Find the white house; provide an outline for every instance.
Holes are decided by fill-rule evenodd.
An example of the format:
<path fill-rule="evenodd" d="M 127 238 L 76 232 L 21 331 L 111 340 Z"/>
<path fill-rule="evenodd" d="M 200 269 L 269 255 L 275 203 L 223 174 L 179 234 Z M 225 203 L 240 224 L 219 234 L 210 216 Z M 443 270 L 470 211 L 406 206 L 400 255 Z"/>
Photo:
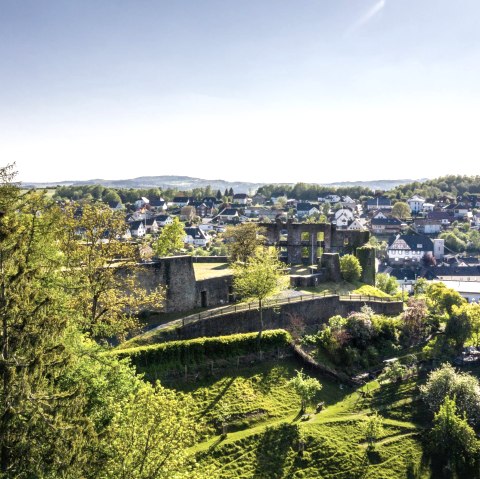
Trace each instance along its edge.
<path fill-rule="evenodd" d="M 241 193 L 237 193 L 239 194 L 234 194 L 233 197 L 232 202 L 236 204 L 242 204 L 246 205 L 246 204 L 251 202 L 251 201 L 247 194 Z"/>
<path fill-rule="evenodd" d="M 315 214 L 319 214 L 320 212 L 318 208 L 313 205 L 309 203 L 299 203 L 298 202 L 296 212 L 297 210 L 297 216 L 298 218 L 302 218 L 314 215 Z"/>
<path fill-rule="evenodd" d="M 140 199 L 135 201 L 135 208 L 138 209 L 142 208 L 148 204 L 149 204 L 149 199 L 145 197 L 141 197 Z"/>
<path fill-rule="evenodd" d="M 365 225 L 363 221 L 357 218 L 356 218 L 348 225 L 347 230 L 352 231 L 363 231 L 366 229 Z"/>
<path fill-rule="evenodd" d="M 207 246 L 210 241 L 210 238 L 208 234 L 197 227 L 192 227 L 188 228 L 185 228 L 185 232 L 184 243 L 193 245 L 197 247 L 203 247 Z"/>
<path fill-rule="evenodd" d="M 423 205 L 422 209 L 424 213 L 430 212 L 434 210 L 435 206 L 434 204 L 425 202 Z"/>
<path fill-rule="evenodd" d="M 354 215 L 353 211 L 349 208 L 341 208 L 336 211 L 334 216 L 336 221 L 337 220 L 342 216 L 345 216 L 349 221 L 353 221 L 354 217 Z"/>
<path fill-rule="evenodd" d="M 423 206 L 425 202 L 424 198 L 418 195 L 413 196 L 407 200 L 408 206 L 409 204 L 410 209 L 413 214 L 417 214 L 422 211 Z"/>
<path fill-rule="evenodd" d="M 129 224 L 131 236 L 133 237 L 141 237 L 145 236 L 146 232 L 144 222 L 140 221 L 134 221 Z"/>
<path fill-rule="evenodd" d="M 173 223 L 173 219 L 171 216 L 167 215 L 157 215 L 155 218 L 156 221 L 158 226 L 160 227 L 164 227 L 165 226 Z"/>
<path fill-rule="evenodd" d="M 391 201 L 389 198 L 385 197 L 376 197 L 367 200 L 367 209 L 368 211 L 375 210 L 379 210 L 386 209 L 388 210 L 392 208 Z"/>
<path fill-rule="evenodd" d="M 416 234 L 410 234 L 402 235 L 398 234 L 390 243 L 387 249 L 388 258 L 390 263 L 394 264 L 410 262 L 420 262 L 426 253 L 431 253 L 433 256 L 434 248 L 433 242 L 427 237 Z"/>

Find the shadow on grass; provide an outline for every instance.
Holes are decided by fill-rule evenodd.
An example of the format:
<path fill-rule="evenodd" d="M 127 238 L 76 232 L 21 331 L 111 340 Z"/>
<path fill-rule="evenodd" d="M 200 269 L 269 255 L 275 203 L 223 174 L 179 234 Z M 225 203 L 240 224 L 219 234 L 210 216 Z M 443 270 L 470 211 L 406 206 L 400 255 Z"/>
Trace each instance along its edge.
<path fill-rule="evenodd" d="M 215 405 L 219 402 L 228 390 L 236 379 L 235 377 L 230 377 L 232 378 L 229 378 L 225 385 L 208 406 L 202 411 L 201 415 L 203 416 L 213 409 Z"/>
<path fill-rule="evenodd" d="M 256 453 L 256 460 L 255 471 L 253 476 L 257 479 L 278 479 L 283 478 L 297 454 L 294 450 L 298 447 L 299 439 L 299 430 L 297 425 L 287 424 L 286 423 L 274 428 L 268 426 L 261 438 Z"/>

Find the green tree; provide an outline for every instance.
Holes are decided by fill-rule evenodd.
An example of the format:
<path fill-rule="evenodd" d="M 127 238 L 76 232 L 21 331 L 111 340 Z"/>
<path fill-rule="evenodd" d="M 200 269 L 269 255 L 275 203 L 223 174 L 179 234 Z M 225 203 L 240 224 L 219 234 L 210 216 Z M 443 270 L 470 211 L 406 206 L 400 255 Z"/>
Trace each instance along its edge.
<path fill-rule="evenodd" d="M 176 216 L 172 223 L 164 226 L 161 231 L 157 240 L 153 246 L 155 253 L 158 257 L 166 256 L 170 256 L 179 252 L 184 246 L 185 231 L 184 226 Z"/>
<path fill-rule="evenodd" d="M 173 478 L 184 479 L 199 477 L 188 463 L 187 447 L 193 445 L 198 429 L 198 421 L 188 413 L 193 407 L 186 399 L 180 401 L 173 390 L 164 389 L 158 382 L 154 388 L 146 383 L 132 395 L 126 403 L 118 406 L 104 439 L 107 459 L 101 477 L 108 479 L 168 479 Z"/>
<path fill-rule="evenodd" d="M 376 412 L 375 412 L 366 418 L 365 422 L 364 427 L 365 440 L 367 441 L 369 450 L 375 450 L 375 443 L 383 432 L 383 418 Z"/>
<path fill-rule="evenodd" d="M 459 293 L 451 288 L 447 288 L 444 283 L 438 282 L 440 283 L 433 283 L 429 284 L 426 290 L 427 303 L 429 307 L 436 314 L 442 315 L 446 314 L 451 315 L 453 306 L 460 306 L 465 303 L 465 299 L 461 297 Z"/>
<path fill-rule="evenodd" d="M 424 299 L 412 298 L 408 298 L 407 307 L 402 316 L 402 322 L 401 327 L 403 339 L 404 342 L 409 345 L 417 344 L 425 335 L 428 312 L 428 308 Z"/>
<path fill-rule="evenodd" d="M 391 214 L 396 218 L 405 219 L 411 216 L 411 212 L 410 208 L 408 204 L 404 202 L 398 201 L 393 206 Z"/>
<path fill-rule="evenodd" d="M 242 263 L 238 262 L 233 265 L 233 285 L 236 294 L 246 300 L 253 299 L 258 301 L 259 315 L 259 339 L 263 330 L 263 311 L 264 301 L 268 298 L 287 288 L 289 279 L 285 272 L 285 265 L 278 260 L 278 252 L 273 248 L 258 248 L 246 263 Z"/>
<path fill-rule="evenodd" d="M 73 293 L 70 297 L 72 309 L 77 312 L 77 322 L 82 324 L 82 329 L 97 338 L 106 338 L 116 335 L 122 337 L 126 331 L 137 325 L 137 314 L 147 307 L 157 309 L 162 306 L 163 296 L 160 287 L 149 292 L 140 284 L 137 273 L 138 267 L 136 263 L 138 251 L 137 245 L 120 240 L 126 229 L 123 214 L 112 212 L 107 206 L 86 204 L 79 209 L 77 205 L 63 211 L 63 233 L 58 237 L 64 260 L 63 276 L 69 290 Z"/>
<path fill-rule="evenodd" d="M 480 386 L 478 380 L 473 376 L 467 373 L 459 373 L 449 364 L 443 364 L 441 367 L 431 372 L 428 377 L 426 384 L 420 387 L 422 398 L 433 412 L 437 412 L 446 397 L 452 398 L 456 397 L 456 404 L 462 415 L 465 414 L 467 419 L 470 424 L 475 425 L 480 422 Z"/>
<path fill-rule="evenodd" d="M 446 323 L 445 334 L 447 338 L 453 340 L 455 347 L 457 351 L 461 349 L 472 334 L 472 323 L 468 305 L 465 304 L 461 306 L 453 306 L 451 314 Z"/>
<path fill-rule="evenodd" d="M 290 386 L 292 387 L 299 397 L 301 401 L 301 412 L 304 412 L 307 406 L 313 399 L 316 395 L 322 388 L 321 383 L 315 378 L 310 377 L 304 374 L 302 369 L 301 371 L 295 371 L 297 372 L 296 376 L 289 381 Z"/>
<path fill-rule="evenodd" d="M 375 286 L 382 291 L 388 294 L 393 295 L 398 291 L 398 284 L 396 278 L 389 275 L 385 273 L 377 273 L 375 279 Z"/>
<path fill-rule="evenodd" d="M 255 223 L 244 223 L 239 225 L 227 227 L 224 237 L 229 251 L 229 255 L 232 261 L 239 261 L 245 263 L 254 255 L 257 248 L 265 243 L 265 237 L 263 236 L 264 230 Z"/>
<path fill-rule="evenodd" d="M 0 347 L 0 452 L 0 476 L 8 478 L 33 477 L 44 477 L 50 474 L 55 477 L 68 467 L 73 470 L 83 459 L 74 452 L 84 444 L 86 433 L 84 421 L 78 415 L 78 397 L 75 390 L 58 391 L 57 384 L 72 360 L 64 345 L 66 333 L 70 323 L 68 302 L 64 294 L 60 271 L 62 258 L 56 247 L 56 241 L 61 232 L 60 211 L 50 205 L 43 194 L 34 192 L 23 194 L 13 182 L 15 177 L 14 166 L 0 168 L 0 314 L 1 318 Z"/>
<path fill-rule="evenodd" d="M 466 464 L 471 464 L 475 460 L 479 450 L 479 444 L 475 432 L 464 417 L 460 416 L 457 412 L 457 407 L 455 398 L 445 397 L 445 398 L 434 418 L 433 427 L 429 434 L 428 441 L 429 448 L 431 452 L 442 460 L 451 463 L 457 471 L 462 470 Z"/>
<path fill-rule="evenodd" d="M 340 257 L 340 268 L 343 279 L 348 282 L 357 281 L 361 278 L 362 268 L 358 259 L 353 255 L 348 254 Z"/>

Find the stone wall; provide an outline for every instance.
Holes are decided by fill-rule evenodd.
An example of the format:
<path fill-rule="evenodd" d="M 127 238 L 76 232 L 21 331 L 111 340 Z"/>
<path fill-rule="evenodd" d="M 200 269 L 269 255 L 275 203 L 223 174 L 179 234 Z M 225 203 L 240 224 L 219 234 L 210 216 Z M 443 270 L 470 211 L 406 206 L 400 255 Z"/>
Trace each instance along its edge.
<path fill-rule="evenodd" d="M 163 312 L 182 312 L 191 310 L 198 307 L 207 307 L 218 306 L 228 303 L 231 291 L 232 279 L 231 275 L 196 281 L 193 266 L 193 260 L 191 256 L 178 256 L 163 258 L 154 262 L 141 264 L 136 267 L 136 273 L 141 284 L 148 292 L 161 285 L 166 288 L 166 300 Z"/>
<path fill-rule="evenodd" d="M 393 316 L 399 314 L 403 311 L 403 302 L 357 301 L 343 300 L 338 296 L 329 296 L 268 308 L 264 308 L 264 329 L 276 329 L 280 328 L 291 330 L 293 325 L 300 320 L 303 324 L 307 332 L 315 332 L 331 317 L 338 314 L 345 317 L 351 312 L 358 311 L 366 304 L 372 308 L 376 313 Z M 234 312 L 221 316 L 193 321 L 173 330 L 167 330 L 160 334 L 162 340 L 187 339 L 198 337 L 209 337 L 258 331 L 259 325 L 259 317 L 257 308 L 249 311 Z"/>

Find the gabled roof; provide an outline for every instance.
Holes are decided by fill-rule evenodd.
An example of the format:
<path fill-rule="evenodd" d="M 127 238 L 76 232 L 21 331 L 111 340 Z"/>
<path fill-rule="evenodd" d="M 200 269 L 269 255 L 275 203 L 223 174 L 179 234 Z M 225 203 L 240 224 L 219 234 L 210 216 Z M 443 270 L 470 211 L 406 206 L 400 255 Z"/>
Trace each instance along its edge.
<path fill-rule="evenodd" d="M 155 207 L 163 207 L 165 204 L 165 200 L 160 199 L 150 200 L 150 206 Z"/>
<path fill-rule="evenodd" d="M 313 208 L 314 208 L 318 209 L 316 205 L 308 203 L 298 203 L 296 208 L 298 212 L 299 211 L 309 211 Z"/>
<path fill-rule="evenodd" d="M 397 240 L 403 240 L 408 246 L 410 250 L 415 251 L 433 251 L 433 243 L 430 238 L 417 234 L 406 234 L 404 235 L 398 235 L 389 241 L 389 247 L 391 247 L 393 243 Z"/>
<path fill-rule="evenodd" d="M 191 199 L 187 197 L 177 196 L 178 197 L 174 197 L 172 201 L 174 203 L 186 203 L 188 204 L 190 200 Z"/>
<path fill-rule="evenodd" d="M 386 218 L 376 218 L 376 217 L 371 219 L 371 225 L 374 226 L 379 226 L 383 225 L 387 226 L 400 226 L 402 223 L 399 219 L 394 217 Z"/>
<path fill-rule="evenodd" d="M 441 220 L 445 219 L 453 221 L 453 217 L 454 218 L 452 213 L 448 211 L 432 211 L 427 214 L 427 219 L 432 220 Z"/>
<path fill-rule="evenodd" d="M 144 227 L 144 222 L 142 221 L 134 221 L 129 224 L 130 230 L 138 230 L 142 224 Z"/>
<path fill-rule="evenodd" d="M 196 227 L 188 227 L 184 229 L 187 236 L 190 236 L 195 239 L 207 239 L 206 235 L 205 234 L 200 228 Z"/>
<path fill-rule="evenodd" d="M 391 201 L 389 198 L 385 197 L 375 197 L 377 198 L 369 199 L 367 201 L 367 205 L 370 206 L 380 205 L 383 206 L 389 206 L 391 205 Z"/>
<path fill-rule="evenodd" d="M 167 220 L 167 219 L 171 217 L 168 215 L 158 215 L 154 218 L 158 221 L 163 222 Z"/>
<path fill-rule="evenodd" d="M 151 226 L 153 226 L 154 222 L 156 225 L 156 219 L 154 218 L 150 218 L 146 220 L 146 225 Z"/>
<path fill-rule="evenodd" d="M 244 193 L 233 194 L 233 199 L 247 199 L 248 197 L 248 195 Z"/>
<path fill-rule="evenodd" d="M 219 216 L 238 216 L 238 212 L 236 209 L 230 208 L 225 208 L 220 214 L 219 212 Z"/>

